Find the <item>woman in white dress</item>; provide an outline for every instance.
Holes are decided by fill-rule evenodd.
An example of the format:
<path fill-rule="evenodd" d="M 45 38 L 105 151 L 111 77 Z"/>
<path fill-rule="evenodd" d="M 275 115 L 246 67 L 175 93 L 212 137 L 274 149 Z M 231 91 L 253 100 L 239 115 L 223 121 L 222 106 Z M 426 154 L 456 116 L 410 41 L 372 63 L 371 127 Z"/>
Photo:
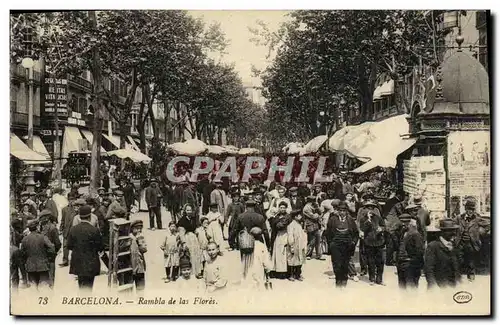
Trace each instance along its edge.
<path fill-rule="evenodd" d="M 207 230 L 207 234 L 211 241 L 214 241 L 221 249 L 224 245 L 224 241 L 223 234 L 221 225 L 223 222 L 223 218 L 218 209 L 218 203 L 212 202 L 210 205 L 210 212 L 205 216 L 208 220 L 209 224 Z"/>

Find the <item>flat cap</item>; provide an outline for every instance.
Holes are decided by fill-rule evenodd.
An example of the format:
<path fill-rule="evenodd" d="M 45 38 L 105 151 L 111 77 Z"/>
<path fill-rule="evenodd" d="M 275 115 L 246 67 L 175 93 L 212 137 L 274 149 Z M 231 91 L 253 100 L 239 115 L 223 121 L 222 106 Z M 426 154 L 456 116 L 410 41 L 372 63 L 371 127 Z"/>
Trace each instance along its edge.
<path fill-rule="evenodd" d="M 141 220 L 133 220 L 130 225 L 130 228 L 139 227 L 143 227 L 143 221 Z"/>

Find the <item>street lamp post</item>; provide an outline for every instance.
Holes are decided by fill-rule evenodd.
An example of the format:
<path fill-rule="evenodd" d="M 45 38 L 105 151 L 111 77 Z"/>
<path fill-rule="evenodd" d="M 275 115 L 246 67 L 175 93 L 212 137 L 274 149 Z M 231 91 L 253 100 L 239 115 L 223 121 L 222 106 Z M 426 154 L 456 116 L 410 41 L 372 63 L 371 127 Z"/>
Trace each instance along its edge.
<path fill-rule="evenodd" d="M 33 59 L 27 57 L 22 60 L 21 64 L 26 70 L 27 68 L 28 75 L 27 79 L 29 87 L 28 96 L 28 135 L 27 144 L 29 148 L 33 150 L 33 96 L 34 98 L 33 89 L 33 69 L 34 63 Z M 27 191 L 33 190 L 35 185 L 34 176 L 34 171 L 32 166 L 29 166 L 26 171 L 25 178 L 25 183 Z"/>
<path fill-rule="evenodd" d="M 33 89 L 34 85 L 33 80 L 33 70 L 34 62 L 31 58 L 27 57 L 22 60 L 22 65 L 28 72 L 28 83 L 29 87 L 28 96 L 28 138 L 27 143 L 29 148 L 33 150 L 33 101 L 34 93 Z"/>

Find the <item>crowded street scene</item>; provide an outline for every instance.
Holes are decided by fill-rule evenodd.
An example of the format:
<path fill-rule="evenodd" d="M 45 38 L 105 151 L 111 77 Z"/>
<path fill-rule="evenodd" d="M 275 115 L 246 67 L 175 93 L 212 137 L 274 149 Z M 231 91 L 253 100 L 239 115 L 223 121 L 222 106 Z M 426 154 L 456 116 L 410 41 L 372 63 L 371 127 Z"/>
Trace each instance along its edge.
<path fill-rule="evenodd" d="M 287 303 L 286 296 L 295 295 L 296 301 L 283 309 L 261 303 L 255 313 L 330 314 L 312 300 L 337 301 L 335 314 L 406 313 L 389 307 L 401 297 L 434 301 L 437 315 L 471 302 L 485 306 L 476 313 L 489 316 L 491 256 L 490 114 L 487 39 L 488 11 L 442 10 L 370 10 L 213 12 L 168 10 L 111 10 L 107 11 L 11 12 L 10 229 L 10 278 L 12 314 L 31 314 L 25 305 L 52 306 L 48 313 L 62 314 L 68 305 L 74 315 L 85 305 L 99 305 L 98 314 L 105 314 L 107 305 L 148 306 L 146 313 L 156 314 L 153 306 L 173 304 L 218 305 L 234 296 L 256 306 L 260 298 Z M 357 296 L 368 299 L 352 310 L 344 304 Z M 433 314 L 412 304 L 408 314 Z M 173 314 L 207 314 L 197 309 L 177 311 Z M 385 310 L 373 306 L 383 300 Z"/>

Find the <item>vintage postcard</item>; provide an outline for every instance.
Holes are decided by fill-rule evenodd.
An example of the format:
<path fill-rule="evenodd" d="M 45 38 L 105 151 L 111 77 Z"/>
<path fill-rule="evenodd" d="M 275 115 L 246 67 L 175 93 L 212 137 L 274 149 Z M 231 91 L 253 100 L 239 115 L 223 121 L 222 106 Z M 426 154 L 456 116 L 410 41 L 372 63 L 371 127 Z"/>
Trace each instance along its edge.
<path fill-rule="evenodd" d="M 491 316 L 491 183 L 489 45 L 491 34 L 489 10 L 316 10 L 260 11 L 109 10 L 93 11 L 10 12 L 10 301 L 12 315 L 461 315 Z"/>

